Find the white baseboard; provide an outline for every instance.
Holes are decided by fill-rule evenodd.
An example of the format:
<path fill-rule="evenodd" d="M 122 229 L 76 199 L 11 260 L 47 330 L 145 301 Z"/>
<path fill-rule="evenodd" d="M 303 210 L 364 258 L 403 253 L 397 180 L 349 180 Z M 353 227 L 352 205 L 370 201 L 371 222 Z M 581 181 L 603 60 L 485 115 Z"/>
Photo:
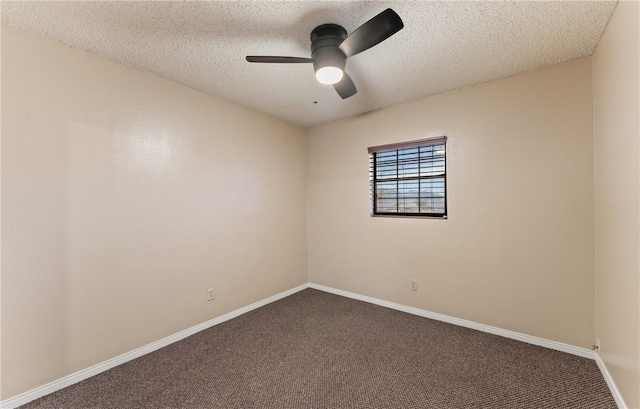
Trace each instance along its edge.
<path fill-rule="evenodd" d="M 315 289 L 350 298 L 378 305 L 400 311 L 423 317 L 485 332 L 548 348 L 591 359 L 595 359 L 596 353 L 591 350 L 520 333 L 470 321 L 396 303 L 358 294 L 329 287 L 313 283 L 309 283 L 309 287 Z"/>
<path fill-rule="evenodd" d="M 601 372 L 606 383 L 613 396 L 614 399 L 619 409 L 627 409 L 627 406 L 624 401 L 608 371 L 604 363 L 598 354 L 595 358 L 596 363 Z"/>
<path fill-rule="evenodd" d="M 122 364 L 142 356 L 185 338 L 206 329 L 237 317 L 241 315 L 308 288 L 308 284 L 304 284 L 259 301 L 174 334 L 131 351 L 62 378 L 21 394 L 0 402 L 0 409 L 12 409 L 36 399 L 64 388 Z"/>
<path fill-rule="evenodd" d="M 310 288 L 366 302 L 423 317 L 440 321 L 489 333 L 548 348 L 591 359 L 594 359 L 619 409 L 628 409 L 606 367 L 598 354 L 591 350 L 541 338 L 470 321 L 412 307 L 371 297 L 326 286 L 313 283 L 308 283 Z"/>
<path fill-rule="evenodd" d="M 440 321 L 497 335 L 595 360 L 619 408 L 626 409 L 624 402 L 600 357 L 591 350 L 495 327 L 449 316 L 396 303 L 333 288 L 313 283 L 307 283 L 246 306 L 210 320 L 126 353 L 29 391 L 0 402 L 0 409 L 12 409 L 36 399 L 71 385 L 183 339 L 196 333 L 234 318 L 305 289 L 310 288 L 362 301 L 419 316 Z"/>

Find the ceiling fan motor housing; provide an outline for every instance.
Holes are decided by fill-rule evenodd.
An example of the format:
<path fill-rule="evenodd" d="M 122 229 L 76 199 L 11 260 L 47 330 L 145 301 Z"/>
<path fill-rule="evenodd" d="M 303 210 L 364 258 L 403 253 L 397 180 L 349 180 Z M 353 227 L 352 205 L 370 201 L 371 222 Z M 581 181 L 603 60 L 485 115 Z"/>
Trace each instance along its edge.
<path fill-rule="evenodd" d="M 343 27 L 335 24 L 326 24 L 316 27 L 311 33 L 311 58 L 275 56 L 247 56 L 246 61 L 253 63 L 313 63 L 315 74 L 318 81 L 324 84 L 331 84 L 342 99 L 349 98 L 357 93 L 355 84 L 349 75 L 344 70 L 347 57 L 353 56 L 367 50 L 385 40 L 404 27 L 402 20 L 396 12 L 388 8 L 361 25 L 349 35 Z"/>
<path fill-rule="evenodd" d="M 321 68 L 328 66 L 337 67 L 344 71 L 346 56 L 338 47 L 347 37 L 347 31 L 342 27 L 335 24 L 326 24 L 316 27 L 311 34 L 311 57 L 313 60 L 314 70 L 317 71 Z"/>

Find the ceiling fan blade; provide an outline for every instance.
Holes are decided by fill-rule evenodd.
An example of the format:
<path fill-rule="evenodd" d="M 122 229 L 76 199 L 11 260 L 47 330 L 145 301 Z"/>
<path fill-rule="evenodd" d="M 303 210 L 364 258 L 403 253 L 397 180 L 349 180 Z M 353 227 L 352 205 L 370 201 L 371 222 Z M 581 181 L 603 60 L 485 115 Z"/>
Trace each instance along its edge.
<path fill-rule="evenodd" d="M 333 85 L 335 89 L 342 99 L 348 98 L 356 94 L 357 92 L 356 86 L 348 74 L 344 71 L 343 78 L 337 83 Z"/>
<path fill-rule="evenodd" d="M 396 12 L 389 8 L 374 17 L 359 27 L 346 38 L 339 46 L 340 50 L 348 57 L 355 55 L 368 49 L 376 45 L 385 40 L 403 28 L 404 24 L 399 16 Z"/>
<path fill-rule="evenodd" d="M 311 63 L 314 61 L 310 58 L 294 57 L 270 56 L 247 56 L 246 59 L 248 62 L 257 63 Z"/>

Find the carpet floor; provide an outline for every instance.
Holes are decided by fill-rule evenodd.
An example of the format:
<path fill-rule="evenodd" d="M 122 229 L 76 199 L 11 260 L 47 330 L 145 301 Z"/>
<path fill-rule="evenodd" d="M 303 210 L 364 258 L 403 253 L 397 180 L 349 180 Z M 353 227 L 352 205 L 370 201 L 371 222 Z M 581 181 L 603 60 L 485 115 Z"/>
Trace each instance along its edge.
<path fill-rule="evenodd" d="M 307 289 L 209 329 L 25 405 L 23 409 L 50 408 L 127 408 L 240 408 L 244 409 L 365 408 L 510 408 L 617 408 L 595 361 L 517 341 L 412 315 L 311 289 Z"/>

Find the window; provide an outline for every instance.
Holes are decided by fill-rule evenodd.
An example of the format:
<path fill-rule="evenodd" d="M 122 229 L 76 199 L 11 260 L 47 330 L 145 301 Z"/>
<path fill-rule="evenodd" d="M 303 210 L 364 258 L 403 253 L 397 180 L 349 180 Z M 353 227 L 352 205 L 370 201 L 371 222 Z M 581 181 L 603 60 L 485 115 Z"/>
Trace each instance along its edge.
<path fill-rule="evenodd" d="M 442 137 L 427 139 L 368 148 L 370 159 L 370 180 L 372 216 L 398 216 L 447 218 L 446 183 L 446 143 L 447 137 Z"/>

